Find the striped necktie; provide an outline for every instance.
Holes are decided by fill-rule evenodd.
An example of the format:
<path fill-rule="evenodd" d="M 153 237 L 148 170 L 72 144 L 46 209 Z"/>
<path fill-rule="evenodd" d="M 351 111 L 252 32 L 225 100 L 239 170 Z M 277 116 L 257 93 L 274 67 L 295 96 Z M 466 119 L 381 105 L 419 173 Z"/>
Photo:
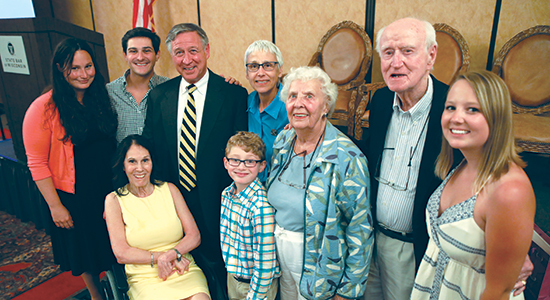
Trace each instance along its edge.
<path fill-rule="evenodd" d="M 196 158 L 196 154 L 195 150 L 196 142 L 196 116 L 195 101 L 192 94 L 197 88 L 193 83 L 187 87 L 188 92 L 187 103 L 182 121 L 179 152 L 179 170 L 180 184 L 188 191 L 189 191 L 196 186 L 196 164 L 195 166 Z"/>

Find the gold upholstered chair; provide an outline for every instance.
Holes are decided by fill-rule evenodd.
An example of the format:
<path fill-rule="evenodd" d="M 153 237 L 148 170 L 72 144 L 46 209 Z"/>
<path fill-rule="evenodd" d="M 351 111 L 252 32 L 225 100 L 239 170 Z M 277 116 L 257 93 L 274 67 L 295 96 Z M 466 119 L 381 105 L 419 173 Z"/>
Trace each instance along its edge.
<path fill-rule="evenodd" d="M 540 25 L 522 31 L 508 41 L 501 49 L 494 61 L 492 71 L 501 77 L 506 83 L 511 94 L 514 116 L 514 127 L 516 143 L 521 150 L 531 152 L 550 154 L 550 78 L 548 74 L 550 63 L 550 25 Z"/>
<path fill-rule="evenodd" d="M 438 45 L 437 55 L 432 74 L 439 80 L 447 84 L 449 84 L 455 79 L 457 75 L 468 71 L 470 63 L 469 47 L 463 36 L 456 30 L 447 24 L 443 23 L 437 23 L 433 25 L 436 32 L 436 38 Z"/>
<path fill-rule="evenodd" d="M 364 78 L 370 66 L 372 57 L 372 44 L 370 39 L 363 28 L 351 21 L 343 21 L 333 26 L 322 38 L 316 51 L 309 62 L 308 66 L 318 66 L 324 70 L 338 87 L 338 96 L 334 113 L 329 120 L 335 125 L 344 126 L 348 126 L 348 134 L 353 134 L 353 128 L 355 121 L 355 117 L 357 93 L 357 88 L 364 82 Z"/>
<path fill-rule="evenodd" d="M 463 36 L 457 30 L 445 23 L 437 23 L 433 25 L 436 32 L 436 38 L 438 45 L 438 50 L 436 60 L 432 74 L 439 80 L 449 85 L 455 79 L 458 74 L 468 71 L 470 63 L 469 47 Z M 377 89 L 387 86 L 382 82 L 379 83 L 365 84 L 359 87 L 358 94 L 358 101 L 355 122 L 354 136 L 357 140 L 362 138 L 363 130 L 369 127 L 369 115 L 370 111 L 367 108 L 368 103 Z"/>
<path fill-rule="evenodd" d="M 355 139 L 360 140 L 363 134 L 363 130 L 369 128 L 369 122 L 370 110 L 367 109 L 368 104 L 377 90 L 382 88 L 387 85 L 383 82 L 379 82 L 375 83 L 362 84 L 358 89 L 357 102 L 358 102 L 356 111 L 355 120 L 354 133 L 353 135 Z"/>

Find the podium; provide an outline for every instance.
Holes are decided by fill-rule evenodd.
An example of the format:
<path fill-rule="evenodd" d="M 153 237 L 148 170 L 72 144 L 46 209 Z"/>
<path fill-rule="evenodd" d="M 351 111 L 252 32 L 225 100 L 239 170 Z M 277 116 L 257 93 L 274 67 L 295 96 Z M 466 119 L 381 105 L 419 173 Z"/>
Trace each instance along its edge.
<path fill-rule="evenodd" d="M 70 37 L 76 37 L 87 41 L 93 49 L 98 66 L 104 78 L 109 80 L 103 35 L 94 31 L 50 17 L 40 17 L 29 19 L 0 19 L 0 36 L 16 36 L 22 38 L 30 75 L 5 72 L 3 67 L 0 72 L 0 97 L 4 105 L 9 128 L 11 132 L 15 153 L 18 160 L 26 162 L 26 158 L 22 135 L 22 124 L 25 113 L 31 102 L 44 92 L 51 83 L 51 59 L 56 46 L 61 41 Z"/>

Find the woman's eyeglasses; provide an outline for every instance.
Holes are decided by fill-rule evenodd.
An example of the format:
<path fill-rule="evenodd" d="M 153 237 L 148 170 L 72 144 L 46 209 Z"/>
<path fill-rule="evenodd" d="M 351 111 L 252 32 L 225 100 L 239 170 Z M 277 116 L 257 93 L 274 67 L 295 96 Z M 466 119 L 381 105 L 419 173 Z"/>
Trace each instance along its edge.
<path fill-rule="evenodd" d="M 257 63 L 248 63 L 244 65 L 246 66 L 248 71 L 253 72 L 257 72 L 261 66 L 266 71 L 272 71 L 278 63 L 278 62 L 274 61 L 276 62 L 265 62 L 261 64 Z"/>
<path fill-rule="evenodd" d="M 307 151 L 305 150 L 290 157 L 290 158 L 284 166 L 277 179 L 282 183 L 297 189 L 306 189 L 306 171 L 311 165 L 313 159 L 320 143 L 324 135 L 324 129 L 320 136 L 310 157 L 309 163 L 306 166 L 305 159 L 306 161 Z M 282 174 L 288 169 L 293 158 L 298 156 L 303 157 L 303 185 L 298 184 L 287 181 L 282 178 Z M 290 153 L 292 153 L 294 149 L 296 141 L 296 135 L 292 141 L 292 145 Z"/>
<path fill-rule="evenodd" d="M 306 172 L 307 168 L 309 168 L 311 164 L 311 158 L 308 165 L 306 165 L 305 161 L 306 161 L 305 157 L 307 152 L 305 151 L 304 151 L 297 154 L 291 156 L 287 163 L 285 164 L 278 177 L 278 180 L 282 183 L 289 186 L 293 187 L 297 189 L 305 189 L 306 185 Z M 298 156 L 303 156 L 303 184 L 294 183 L 284 179 L 282 176 L 284 172 L 288 169 L 293 158 L 297 157 Z"/>

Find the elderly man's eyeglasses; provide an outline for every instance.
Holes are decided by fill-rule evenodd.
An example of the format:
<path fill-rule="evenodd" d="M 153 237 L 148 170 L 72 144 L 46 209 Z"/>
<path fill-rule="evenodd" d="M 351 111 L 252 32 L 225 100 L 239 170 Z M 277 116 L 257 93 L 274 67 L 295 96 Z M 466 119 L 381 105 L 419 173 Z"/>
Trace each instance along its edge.
<path fill-rule="evenodd" d="M 232 158 L 230 158 L 226 157 L 227 160 L 229 165 L 234 167 L 238 167 L 241 163 L 244 163 L 245 167 L 250 168 L 254 167 L 258 164 L 256 163 L 260 163 L 264 160 L 253 160 L 249 159 L 247 160 L 243 160 Z"/>
<path fill-rule="evenodd" d="M 383 155 L 381 154 L 378 159 L 375 171 L 375 177 L 373 178 L 379 182 L 384 185 L 386 185 L 398 191 L 405 191 L 408 189 L 408 185 L 410 177 L 412 158 L 413 153 L 412 152 L 413 149 L 411 147 L 411 155 L 409 159 L 409 161 L 407 165 L 407 171 L 406 177 L 402 177 L 407 179 L 406 180 L 404 185 L 401 185 L 397 183 L 392 180 L 391 181 L 383 178 L 380 175 L 380 169 L 381 159 Z M 384 148 L 383 151 L 390 150 L 396 150 L 393 148 Z M 406 174 L 402 174 L 400 175 L 405 175 Z"/>
<path fill-rule="evenodd" d="M 384 185 L 386 185 L 398 191 L 407 191 L 410 177 L 412 165 L 412 161 L 415 154 L 419 146 L 423 133 L 427 126 L 430 117 L 428 116 L 425 120 L 421 131 L 418 138 L 415 146 L 410 148 L 410 153 L 408 162 L 407 167 L 407 171 L 406 177 L 404 175 L 406 174 L 400 174 L 399 178 L 406 178 L 405 185 L 399 185 L 393 180 L 388 180 L 383 178 L 380 174 L 380 166 L 383 153 L 378 157 L 378 159 L 375 171 L 375 180 Z M 383 148 L 383 151 L 394 151 L 396 148 Z"/>
<path fill-rule="evenodd" d="M 260 67 L 264 67 L 262 68 L 266 71 L 272 71 L 278 63 L 279 62 L 273 61 L 275 62 L 265 62 L 261 64 L 257 63 L 249 63 L 245 64 L 247 68 L 247 70 L 251 72 L 255 72 L 259 70 Z"/>

